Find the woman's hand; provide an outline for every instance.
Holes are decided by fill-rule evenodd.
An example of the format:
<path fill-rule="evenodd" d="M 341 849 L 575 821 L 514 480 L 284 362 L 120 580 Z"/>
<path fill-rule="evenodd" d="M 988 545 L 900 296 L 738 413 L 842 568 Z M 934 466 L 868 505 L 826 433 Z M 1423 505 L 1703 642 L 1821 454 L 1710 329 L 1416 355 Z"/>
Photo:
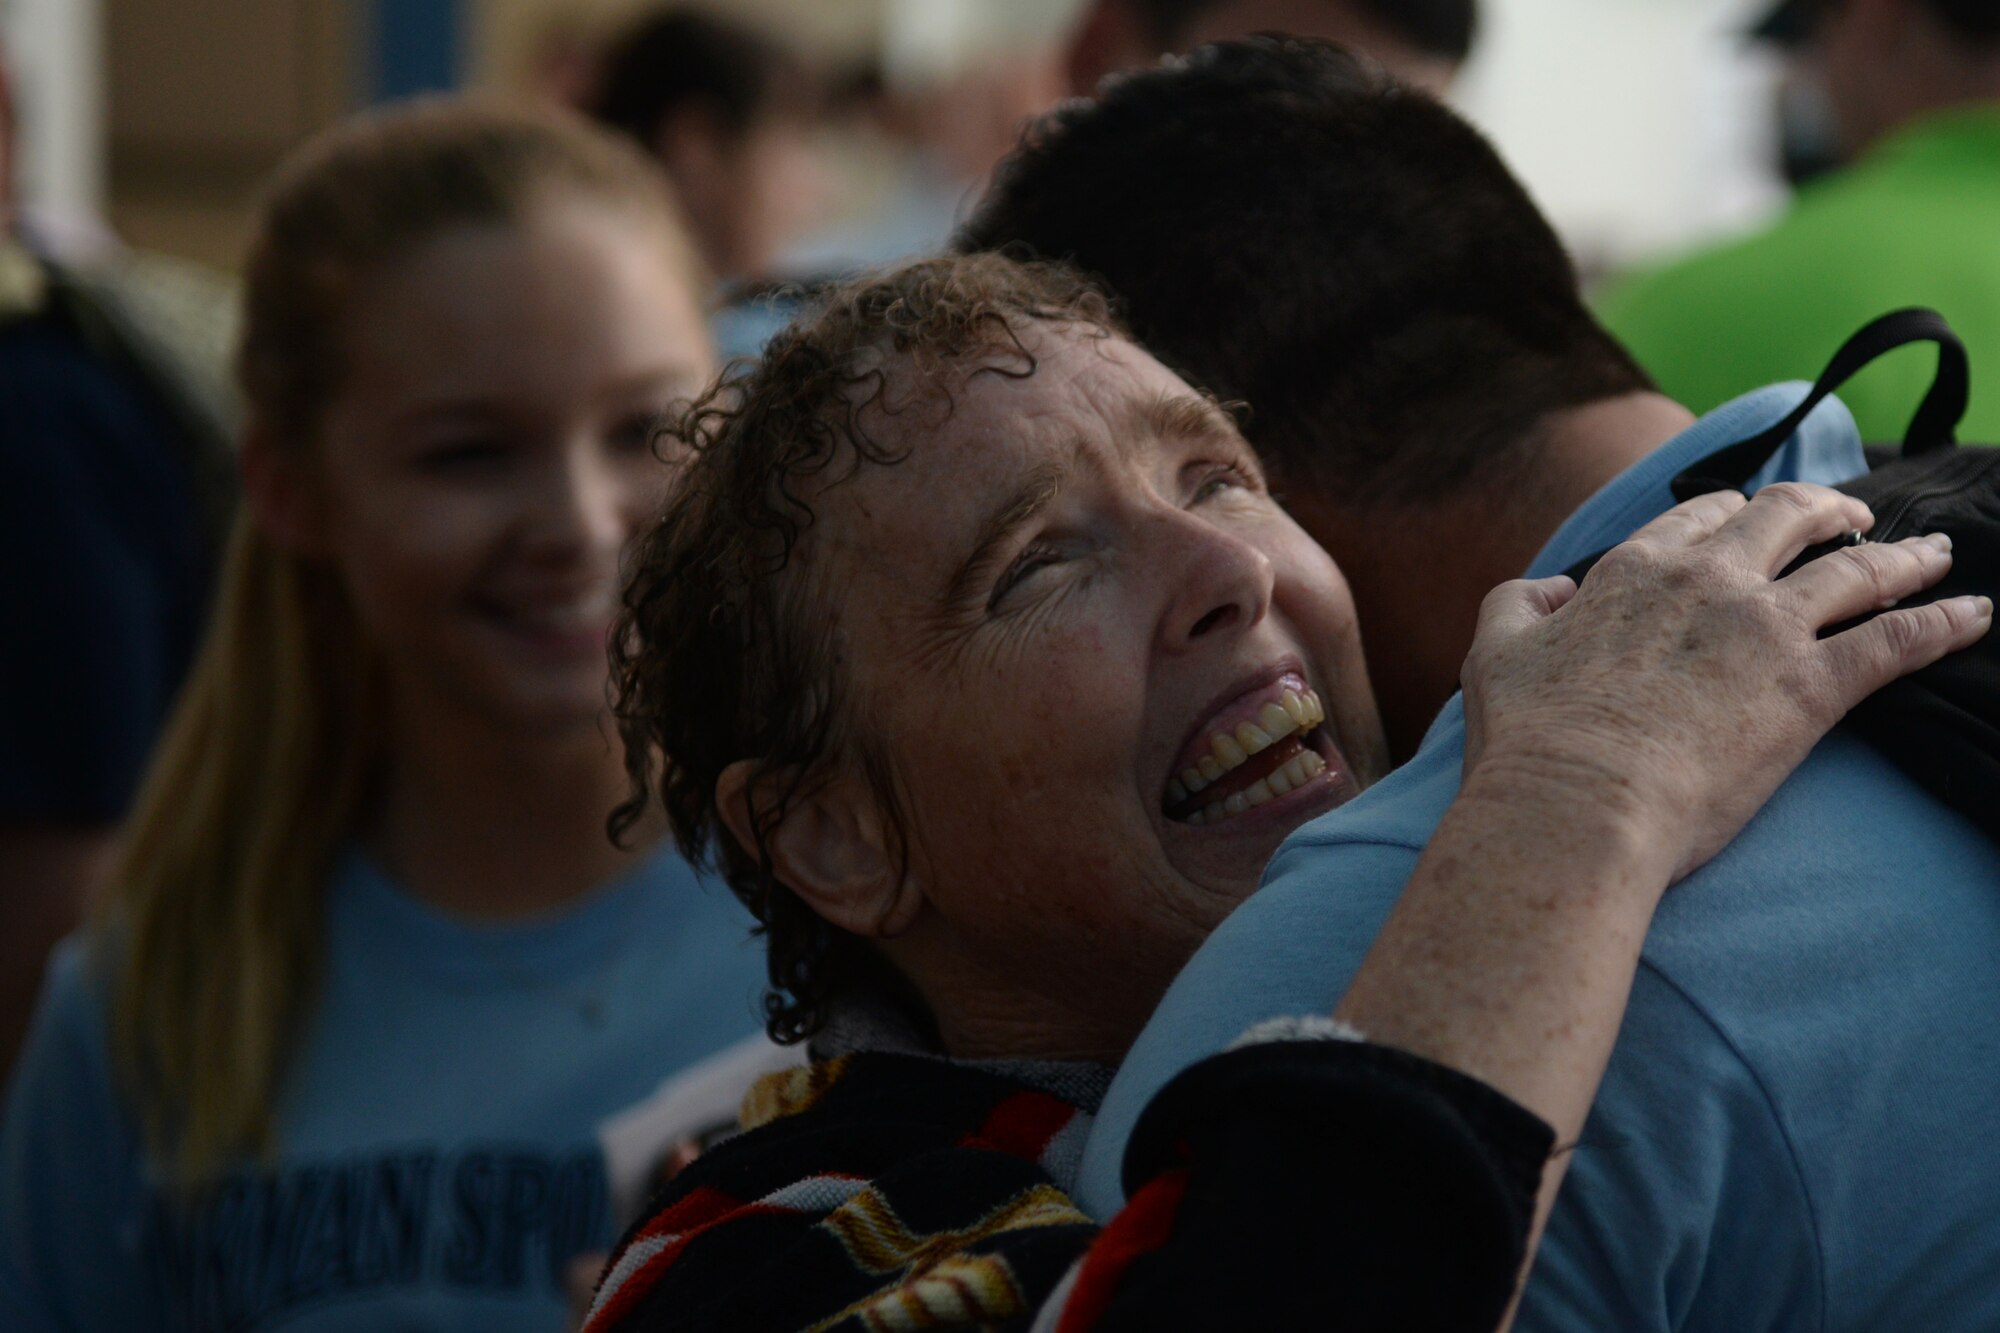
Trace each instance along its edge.
<path fill-rule="evenodd" d="M 1579 1135 L 1617 1033 L 1652 913 L 1668 885 L 1725 846 L 1835 721 L 1874 689 L 1977 640 L 1992 624 L 1986 599 L 1960 599 L 1889 613 L 1822 640 L 1821 629 L 1885 607 L 1936 582 L 1950 566 L 1947 544 L 1929 539 L 1843 549 L 1776 578 L 1805 547 L 1873 524 L 1865 505 L 1826 488 L 1780 483 L 1754 497 L 1716 493 L 1676 507 L 1604 557 L 1578 588 L 1565 577 L 1507 584 L 1488 596 L 1463 676 L 1468 723 L 1464 783 L 1335 1014 L 1375 1039 L 1469 1072 L 1545 1118 L 1565 1143 Z M 1545 1171 L 1536 1217 L 1537 1235 L 1569 1160 L 1560 1153 Z"/>
<path fill-rule="evenodd" d="M 1566 789 L 1598 811 L 1628 818 L 1678 880 L 1726 845 L 1829 729 L 1873 690 L 1978 640 L 1991 627 L 1992 604 L 1985 598 L 1961 598 L 1881 614 L 1864 624 L 1821 639 L 1824 628 L 1887 607 L 1934 584 L 1950 567 L 1949 541 L 1939 536 L 1844 548 L 1777 577 L 1805 548 L 1874 523 L 1865 504 L 1826 487 L 1780 482 L 1748 499 L 1734 492 L 1713 493 L 1675 507 L 1605 555 L 1577 588 L 1567 577 L 1508 583 L 1488 595 L 1463 673 L 1467 722 L 1465 785 L 1491 793 L 1518 786 L 1550 809 Z"/>

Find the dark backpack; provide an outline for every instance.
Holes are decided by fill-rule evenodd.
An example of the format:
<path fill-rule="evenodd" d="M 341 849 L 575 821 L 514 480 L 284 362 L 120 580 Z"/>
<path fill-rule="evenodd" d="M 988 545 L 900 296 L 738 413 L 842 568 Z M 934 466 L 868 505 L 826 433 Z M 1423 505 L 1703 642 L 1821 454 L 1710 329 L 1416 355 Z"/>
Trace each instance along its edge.
<path fill-rule="evenodd" d="M 1877 520 L 1873 532 L 1807 551 L 1801 561 L 1857 541 L 1893 541 L 1940 530 L 1954 539 L 1954 567 L 1937 586 L 1903 605 L 1918 605 L 1958 595 L 1983 594 L 2000 603 L 2000 447 L 1959 450 L 1953 440 L 1969 394 L 1969 367 L 1963 345 L 1937 312 L 1913 307 L 1887 315 L 1864 327 L 1837 352 L 1806 398 L 1791 414 L 1764 432 L 1711 455 L 1675 479 L 1672 492 L 1680 501 L 1723 488 L 1743 488 L 1824 399 L 1861 368 L 1890 350 L 1924 340 L 1939 345 L 1939 370 L 1907 432 L 1899 455 L 1837 488 L 1868 502 Z M 1981 642 L 1883 688 L 1852 710 L 1845 725 L 1871 743 L 1940 801 L 1967 816 L 1989 836 L 2000 841 L 2000 634 L 1990 634 Z"/>

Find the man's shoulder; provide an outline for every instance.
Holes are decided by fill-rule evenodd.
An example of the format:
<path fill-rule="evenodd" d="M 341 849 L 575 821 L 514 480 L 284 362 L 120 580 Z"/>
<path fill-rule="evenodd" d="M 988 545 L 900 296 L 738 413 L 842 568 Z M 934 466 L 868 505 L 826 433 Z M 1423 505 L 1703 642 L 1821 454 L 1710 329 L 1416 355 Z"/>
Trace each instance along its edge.
<path fill-rule="evenodd" d="M 1666 895 L 1648 938 L 1645 957 L 1701 1003 L 1746 1051 L 1810 1051 L 1814 1044 L 1840 1038 L 1810 1017 L 1850 1011 L 1859 1030 L 1870 1011 L 1881 1021 L 1917 1020 L 1933 1008 L 1932 1031 L 1975 1028 L 1957 1012 L 1969 987 L 2000 1002 L 2000 970 L 1989 965 L 2000 946 L 2000 846 L 1930 795 L 1885 756 L 1842 729 L 1823 741 L 1731 844 Z M 1932 979 L 1959 972 L 1950 989 L 1960 1001 L 1909 983 L 1919 969 Z M 1786 1032 L 1787 1015 L 1800 1016 L 1801 1030 Z"/>

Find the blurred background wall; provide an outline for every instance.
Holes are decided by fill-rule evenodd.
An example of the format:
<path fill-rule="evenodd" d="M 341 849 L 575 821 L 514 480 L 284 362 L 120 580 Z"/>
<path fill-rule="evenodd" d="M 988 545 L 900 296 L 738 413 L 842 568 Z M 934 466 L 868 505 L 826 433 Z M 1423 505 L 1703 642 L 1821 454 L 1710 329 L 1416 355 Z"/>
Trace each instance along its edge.
<path fill-rule="evenodd" d="M 642 0 L 0 0 L 0 25 L 21 91 L 26 199 L 56 224 L 87 230 L 100 221 L 130 244 L 229 266 L 239 261 L 256 184 L 285 149 L 349 109 L 431 88 L 468 87 L 510 96 L 557 95 L 593 42 L 646 5 Z M 1783 198 L 1771 161 L 1772 64 L 1738 37 L 1755 0 L 1486 0 L 1483 36 L 1456 99 L 1489 132 L 1542 199 L 1590 272 L 1649 256 L 1749 221 Z M 1061 40 L 1079 0 L 711 0 L 711 7 L 759 24 L 826 69 L 875 68 L 890 85 L 913 89 L 1020 50 Z M 841 158 L 853 193 L 871 188 L 866 155 Z"/>

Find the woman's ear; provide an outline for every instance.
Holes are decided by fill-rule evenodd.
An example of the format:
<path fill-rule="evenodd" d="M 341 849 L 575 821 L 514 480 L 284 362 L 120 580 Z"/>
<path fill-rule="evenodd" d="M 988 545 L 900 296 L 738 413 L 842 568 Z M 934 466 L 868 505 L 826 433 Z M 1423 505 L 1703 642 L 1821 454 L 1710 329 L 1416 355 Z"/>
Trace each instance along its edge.
<path fill-rule="evenodd" d="M 891 939 L 907 930 L 923 905 L 923 894 L 903 869 L 892 845 L 889 826 L 868 783 L 855 775 L 840 774 L 800 787 L 775 825 L 765 827 L 766 849 L 775 877 L 830 923 L 860 938 Z M 730 835 L 754 854 L 757 845 L 751 826 L 753 801 L 774 801 L 780 779 L 768 775 L 752 790 L 757 760 L 729 764 L 716 782 L 717 810 Z"/>
<path fill-rule="evenodd" d="M 246 429 L 239 465 L 243 498 L 249 517 L 274 544 L 294 554 L 310 557 L 324 555 L 328 541 L 323 493 L 317 477 L 310 474 L 310 465 L 299 451 L 284 448 L 276 440 L 268 424 L 253 418 Z"/>

